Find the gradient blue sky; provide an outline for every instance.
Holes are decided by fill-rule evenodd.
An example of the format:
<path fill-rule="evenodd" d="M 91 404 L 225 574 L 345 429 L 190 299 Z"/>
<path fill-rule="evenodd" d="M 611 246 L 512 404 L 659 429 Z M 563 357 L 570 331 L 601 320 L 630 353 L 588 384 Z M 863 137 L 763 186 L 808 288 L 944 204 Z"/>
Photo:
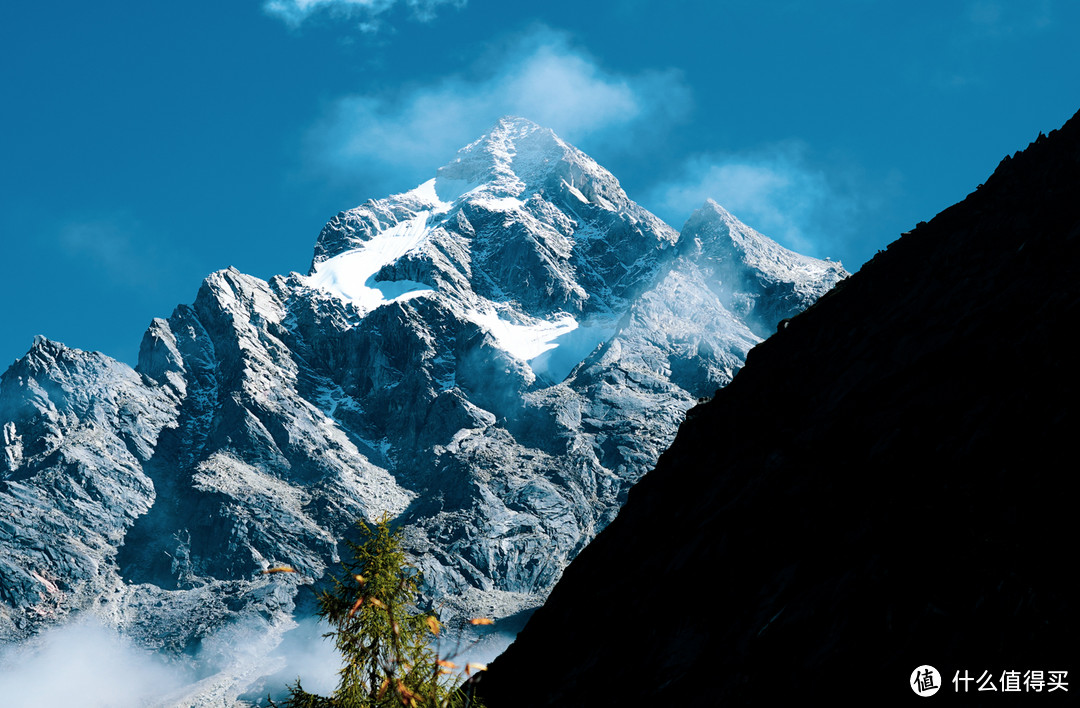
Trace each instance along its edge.
<path fill-rule="evenodd" d="M 679 228 L 691 211 L 711 196 L 752 226 L 796 250 L 842 260 L 851 271 L 914 225 L 964 197 L 989 175 L 1001 158 L 1060 125 L 1080 107 L 1080 4 L 1071 0 L 832 1 L 500 2 L 485 0 L 255 0 L 99 3 L 35 1 L 4 3 L 0 18 L 0 369 L 24 353 L 38 333 L 75 347 L 100 350 L 134 365 L 142 332 L 151 320 L 194 298 L 203 276 L 230 265 L 259 277 L 307 269 L 320 226 L 336 212 L 419 184 L 504 113 L 523 115 L 553 129 L 613 171 L 632 198 Z"/>

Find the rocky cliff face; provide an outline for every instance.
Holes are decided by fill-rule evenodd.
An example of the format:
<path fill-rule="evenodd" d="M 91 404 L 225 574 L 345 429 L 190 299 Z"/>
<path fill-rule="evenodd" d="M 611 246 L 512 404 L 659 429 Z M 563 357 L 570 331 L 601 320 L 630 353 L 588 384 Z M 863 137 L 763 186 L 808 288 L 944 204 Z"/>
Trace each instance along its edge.
<path fill-rule="evenodd" d="M 1070 493 L 1078 381 L 1072 326 L 1080 316 L 1080 216 L 1080 113 L 1062 128 L 1001 163 L 992 177 L 967 199 L 901 238 L 752 353 L 746 366 L 712 401 L 690 411 L 673 445 L 633 491 L 618 517 L 570 565 L 548 600 L 481 682 L 488 705 L 770 705 L 861 700 L 887 704 L 913 699 L 910 674 L 923 663 L 937 668 L 949 694 L 955 673 L 977 680 L 986 671 L 999 692 L 1005 671 L 1070 671 L 1075 662 L 1077 576 L 1071 569 L 1074 503 Z"/>
<path fill-rule="evenodd" d="M 711 202 L 691 217 L 682 236 L 629 199 L 611 174 L 550 132 L 522 119 L 504 119 L 423 186 L 337 215 L 320 233 L 310 271 L 262 281 L 230 269 L 208 276 L 193 303 L 153 322 L 144 336 L 137 369 L 41 339 L 0 380 L 0 419 L 4 432 L 0 479 L 0 638 L 15 641 L 67 616 L 91 612 L 145 645 L 189 653 L 224 626 L 252 626 L 269 646 L 288 626 L 298 589 L 325 575 L 354 519 L 390 512 L 405 528 L 410 551 L 425 577 L 424 595 L 448 616 L 468 612 L 505 617 L 538 605 L 571 559 L 614 517 L 631 485 L 656 462 L 694 401 L 729 383 L 752 346 L 847 275 L 839 265 L 798 256 L 753 231 Z M 226 663 L 198 667 L 205 678 L 188 702 L 235 699 L 251 672 Z M 297 573 L 265 573 L 286 565 Z"/>

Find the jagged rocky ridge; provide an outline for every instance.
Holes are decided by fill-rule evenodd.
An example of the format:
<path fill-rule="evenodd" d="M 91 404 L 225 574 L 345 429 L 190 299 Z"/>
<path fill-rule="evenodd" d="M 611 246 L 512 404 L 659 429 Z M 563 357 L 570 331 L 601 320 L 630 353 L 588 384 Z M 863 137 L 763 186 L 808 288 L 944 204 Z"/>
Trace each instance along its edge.
<path fill-rule="evenodd" d="M 840 265 L 787 252 L 710 201 L 690 218 L 681 235 L 629 199 L 613 176 L 575 148 L 527 120 L 507 118 L 438 171 L 436 178 L 407 193 L 369 202 L 332 218 L 318 238 L 310 272 L 260 280 L 229 268 L 207 277 L 193 302 L 152 323 L 143 338 L 137 369 L 42 338 L 0 378 L 0 550 L 0 639 L 12 642 L 78 613 L 92 613 L 148 646 L 187 653 L 224 626 L 249 625 L 271 645 L 288 625 L 299 587 L 327 572 L 353 519 L 391 513 L 406 527 L 409 548 L 425 577 L 424 593 L 446 613 L 475 612 L 504 617 L 537 605 L 575 554 L 614 517 L 631 485 L 657 461 L 691 404 L 730 382 L 751 348 L 847 275 Z M 249 669 L 203 667 L 198 700 L 232 700 L 251 678 Z M 299 573 L 260 574 L 285 564 Z"/>
<path fill-rule="evenodd" d="M 482 679 L 487 706 L 684 705 L 780 705 L 870 702 L 889 705 L 918 700 L 909 682 L 915 668 L 928 663 L 942 673 L 942 693 L 954 694 L 956 673 L 964 704 L 1005 702 L 1003 672 L 1075 671 L 1077 576 L 1072 567 L 1076 506 L 1070 488 L 1079 391 L 1073 330 L 1080 315 L 1080 214 L 1080 113 L 1059 129 L 1003 162 L 980 189 L 897 241 L 752 353 L 744 369 L 711 401 L 690 411 L 671 448 L 633 490 L 618 517 L 570 565 L 548 600 Z M 962 678 L 979 679 L 986 672 L 997 693 L 982 693 Z"/>

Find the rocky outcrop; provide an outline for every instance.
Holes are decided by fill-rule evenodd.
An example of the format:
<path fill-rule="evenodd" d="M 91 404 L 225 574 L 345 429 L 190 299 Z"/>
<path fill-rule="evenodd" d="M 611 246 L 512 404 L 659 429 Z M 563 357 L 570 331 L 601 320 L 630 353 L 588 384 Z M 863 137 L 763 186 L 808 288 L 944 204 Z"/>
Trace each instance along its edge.
<path fill-rule="evenodd" d="M 407 193 L 373 201 L 335 217 L 320 234 L 310 272 L 262 280 L 228 269 L 207 277 L 194 301 L 148 327 L 135 371 L 105 357 L 42 342 L 3 376 L 4 455 L 0 515 L 0 574 L 4 578 L 3 639 L 23 639 L 67 612 L 90 611 L 145 645 L 185 653 L 212 685 L 202 693 L 235 697 L 244 668 L 192 658 L 216 631 L 249 626 L 266 648 L 289 627 L 298 592 L 325 576 L 354 520 L 389 513 L 404 527 L 408 548 L 424 575 L 424 597 L 448 619 L 466 612 L 506 618 L 540 604 L 569 561 L 615 516 L 629 489 L 669 444 L 690 405 L 729 382 L 763 332 L 829 289 L 845 274 L 839 265 L 795 256 L 710 204 L 693 217 L 693 247 L 681 248 L 678 233 L 629 199 L 611 174 L 551 132 L 522 119 L 504 119 L 430 181 Z"/>
<path fill-rule="evenodd" d="M 155 498 L 154 485 L 142 467 L 153 458 L 160 435 L 176 424 L 179 403 L 173 392 L 149 384 L 129 368 L 102 355 L 84 353 L 38 337 L 30 351 L 0 378 L 0 416 L 3 420 L 4 454 L 0 464 L 0 545 L 5 551 L 0 557 L 0 638 L 24 636 L 37 623 L 58 620 L 66 614 L 115 600 L 109 569 L 114 567 L 118 547 L 135 520 L 149 510 Z"/>

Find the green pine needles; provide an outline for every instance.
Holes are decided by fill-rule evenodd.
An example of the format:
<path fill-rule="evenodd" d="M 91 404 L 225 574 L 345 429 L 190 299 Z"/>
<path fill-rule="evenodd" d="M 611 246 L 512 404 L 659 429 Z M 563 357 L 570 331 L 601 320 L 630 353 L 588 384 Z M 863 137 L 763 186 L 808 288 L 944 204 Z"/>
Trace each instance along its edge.
<path fill-rule="evenodd" d="M 290 696 L 284 704 L 284 708 L 374 708 L 406 706 L 410 708 L 478 708 L 477 703 L 449 683 L 454 663 L 440 659 L 430 643 L 439 633 L 441 625 L 433 615 L 417 613 L 413 607 L 418 593 L 419 571 L 408 563 L 401 545 L 400 533 L 391 529 L 388 515 L 384 515 L 374 526 L 358 521 L 361 543 L 347 542 L 353 558 L 343 562 L 344 578 L 333 578 L 333 589 L 321 594 L 319 614 L 335 629 L 324 636 L 331 637 L 345 660 L 337 689 L 330 698 L 304 692 L 299 680 L 290 689 Z"/>

